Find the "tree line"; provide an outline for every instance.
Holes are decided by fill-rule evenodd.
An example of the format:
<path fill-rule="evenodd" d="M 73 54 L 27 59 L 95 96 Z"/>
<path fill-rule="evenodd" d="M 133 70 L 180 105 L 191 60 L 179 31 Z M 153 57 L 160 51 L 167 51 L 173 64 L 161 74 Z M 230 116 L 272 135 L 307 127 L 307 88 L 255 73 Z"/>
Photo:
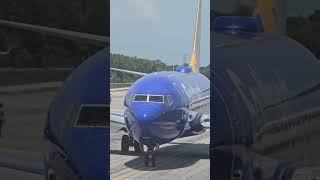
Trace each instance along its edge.
<path fill-rule="evenodd" d="M 94 0 L 45 0 L 30 0 L 26 1 L 16 0 L 0 0 L 0 19 L 51 27 L 100 35 L 109 36 L 109 9 L 109 5 L 108 1 Z M 10 53 L 0 53 L 0 67 L 13 67 L 17 68 L 30 67 L 44 68 L 49 67 L 75 67 L 88 57 L 98 51 L 102 47 L 97 47 L 60 38 L 49 36 L 39 33 L 30 32 L 0 27 L 0 52 L 5 52 L 11 49 Z"/>
<path fill-rule="evenodd" d="M 102 35 L 110 36 L 110 27 L 109 10 L 110 6 L 108 1 L 94 0 L 32 0 L 25 1 L 21 0 L 0 0 L 0 19 L 8 20 L 64 29 Z M 88 57 L 92 55 L 102 48 L 63 39 L 49 36 L 40 33 L 36 33 L 0 27 L 0 64 L 0 68 L 7 67 L 21 68 L 28 67 L 44 68 L 49 67 L 76 67 Z M 287 35 L 304 45 L 314 53 L 320 59 L 320 10 L 317 10 L 307 16 L 287 17 Z M 151 72 L 161 70 L 172 70 L 172 66 L 168 66 L 159 60 L 154 61 L 149 65 L 140 58 L 136 58 L 139 64 L 144 64 L 144 68 L 145 72 Z M 252 12 L 252 8 L 244 6 L 240 6 L 232 13 L 227 15 L 241 15 L 250 16 Z M 211 17 L 212 19 L 217 16 L 226 15 L 218 12 L 213 12 Z M 10 53 L 1 53 L 10 50 Z M 206 71 L 205 66 L 203 71 Z"/>
<path fill-rule="evenodd" d="M 291 17 L 287 18 L 287 35 L 291 38 L 297 41 L 302 44 L 310 50 L 319 60 L 320 58 L 320 10 L 316 10 L 311 14 L 305 17 L 302 16 L 298 17 Z"/>
<path fill-rule="evenodd" d="M 320 59 L 320 10 L 315 10 L 314 12 L 308 15 L 304 16 L 295 16 L 287 17 L 286 20 L 286 34 L 288 37 L 293 39 L 300 43 L 306 47 L 319 59 Z M 245 5 L 240 5 L 236 8 L 235 8 L 233 12 L 229 13 L 224 13 L 216 11 L 213 10 L 211 14 L 211 19 L 213 19 L 220 16 L 251 16 L 253 11 L 252 7 L 244 6 Z"/>
<path fill-rule="evenodd" d="M 168 65 L 160 60 L 158 59 L 154 60 L 146 59 L 147 58 L 132 57 L 120 54 L 113 53 L 111 54 L 110 63 L 110 67 L 123 69 L 140 72 L 147 73 L 149 73 L 161 71 L 172 71 L 177 67 L 181 65 Z M 121 72 L 111 71 L 110 73 L 111 79 L 111 83 L 131 83 L 141 77 L 139 76 Z M 201 73 L 202 73 L 209 78 L 210 76 L 210 65 L 208 65 L 208 66 L 199 68 Z"/>

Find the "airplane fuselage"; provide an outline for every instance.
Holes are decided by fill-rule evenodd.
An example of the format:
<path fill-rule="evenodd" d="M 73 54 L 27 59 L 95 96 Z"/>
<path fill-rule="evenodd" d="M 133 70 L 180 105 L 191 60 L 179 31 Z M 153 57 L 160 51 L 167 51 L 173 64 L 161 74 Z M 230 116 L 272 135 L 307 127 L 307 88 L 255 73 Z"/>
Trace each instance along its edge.
<path fill-rule="evenodd" d="M 319 100 L 320 94 L 320 83 L 319 79 L 320 71 L 320 66 L 319 62 L 310 51 L 292 39 L 282 36 L 277 36 L 264 38 L 248 41 L 240 40 L 222 35 L 215 34 L 215 39 L 214 54 L 212 63 L 214 67 L 214 80 L 212 93 L 215 103 L 211 106 L 215 124 L 211 134 L 212 146 L 226 145 L 245 144 L 253 150 L 257 152 L 284 160 L 291 160 L 288 155 L 290 153 L 295 154 L 296 161 L 303 159 L 305 164 L 309 164 L 305 154 L 311 154 L 306 152 L 303 147 L 307 144 L 311 146 L 317 144 L 309 140 L 314 137 L 318 137 L 319 128 L 320 106 Z"/>
<path fill-rule="evenodd" d="M 82 63 L 68 78 L 64 83 L 62 87 L 58 92 L 51 105 L 49 110 L 48 117 L 45 129 L 45 136 L 48 141 L 48 147 L 45 158 L 45 166 L 46 176 L 53 176 L 48 174 L 54 172 L 55 179 L 64 179 L 64 177 L 71 179 L 92 179 L 96 180 L 103 179 L 108 176 L 108 170 L 109 155 L 107 155 L 109 150 L 109 123 L 108 116 L 110 108 L 109 86 L 109 78 L 106 69 L 110 68 L 107 62 L 109 55 L 109 49 L 105 48 Z"/>
<path fill-rule="evenodd" d="M 202 115 L 209 114 L 210 106 L 210 83 L 208 78 L 199 73 L 163 72 L 157 72 L 143 77 L 134 83 L 133 85 L 126 95 L 124 103 L 126 108 L 125 115 L 125 122 L 128 130 L 135 140 L 142 144 L 149 145 L 160 145 L 171 141 L 177 138 L 192 135 L 195 133 L 204 132 L 203 128 L 199 122 Z"/>

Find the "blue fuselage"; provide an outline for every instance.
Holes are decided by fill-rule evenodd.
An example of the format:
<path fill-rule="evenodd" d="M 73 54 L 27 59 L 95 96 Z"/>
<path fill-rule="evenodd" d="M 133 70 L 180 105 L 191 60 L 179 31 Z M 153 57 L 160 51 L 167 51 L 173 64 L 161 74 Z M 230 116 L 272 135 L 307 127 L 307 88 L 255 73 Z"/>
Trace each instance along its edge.
<path fill-rule="evenodd" d="M 133 84 L 132 88 L 130 89 L 125 98 L 125 104 L 126 108 L 125 115 L 125 120 L 127 128 L 136 141 L 146 145 L 160 145 L 171 141 L 179 137 L 184 136 L 192 131 L 195 131 L 185 114 L 186 111 L 192 111 L 201 114 L 209 114 L 210 106 L 210 83 L 208 78 L 199 73 L 162 72 L 157 72 L 143 77 Z"/>
<path fill-rule="evenodd" d="M 63 86 L 59 91 L 53 101 L 50 107 L 48 117 L 48 121 L 45 129 L 47 138 L 49 141 L 48 156 L 46 159 L 45 167 L 54 169 L 57 179 L 72 179 L 70 174 L 76 174 L 73 176 L 86 180 L 92 179 L 99 180 L 105 179 L 108 175 L 109 163 L 109 123 L 107 117 L 110 99 L 109 92 L 109 71 L 105 71 L 110 68 L 108 63 L 109 53 L 109 48 L 105 48 L 85 61 L 68 77 Z M 103 122 L 103 124 L 94 124 L 97 122 Z M 106 113 L 101 113 L 102 110 Z"/>
<path fill-rule="evenodd" d="M 291 148 L 288 142 L 297 142 L 304 141 L 304 137 L 310 136 L 314 136 L 319 129 L 315 128 L 320 116 L 320 104 L 319 100 L 320 94 L 320 63 L 310 51 L 295 41 L 286 37 L 277 36 L 265 38 L 260 40 L 253 40 L 246 42 L 242 39 L 238 39 L 228 36 L 214 34 L 215 39 L 213 42 L 213 57 L 211 63 L 214 67 L 211 76 L 214 76 L 213 90 L 211 92 L 215 101 L 211 107 L 215 126 L 211 130 L 212 146 L 225 145 L 244 144 L 248 145 L 258 152 L 269 154 L 282 151 Z M 308 123 L 313 125 L 306 126 Z M 241 45 L 236 42 L 242 42 Z M 300 152 L 296 154 L 304 154 Z"/>

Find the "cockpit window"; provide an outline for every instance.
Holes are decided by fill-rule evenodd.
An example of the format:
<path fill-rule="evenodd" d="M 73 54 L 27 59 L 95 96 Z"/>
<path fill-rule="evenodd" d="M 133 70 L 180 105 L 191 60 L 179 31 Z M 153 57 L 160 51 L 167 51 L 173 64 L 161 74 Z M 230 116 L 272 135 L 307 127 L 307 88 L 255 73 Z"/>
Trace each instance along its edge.
<path fill-rule="evenodd" d="M 173 102 L 172 98 L 169 94 L 168 96 L 165 96 L 164 99 L 165 103 L 168 103 L 166 104 L 171 105 Z"/>
<path fill-rule="evenodd" d="M 148 102 L 161 103 L 165 103 L 169 105 L 171 105 L 173 102 L 172 97 L 169 95 L 153 95 L 147 94 L 143 95 L 141 94 L 137 94 L 133 96 L 134 97 L 130 99 L 131 103 L 132 101 L 135 102 Z"/>
<path fill-rule="evenodd" d="M 148 100 L 148 96 L 146 95 L 135 95 L 134 100 L 136 102 L 146 102 Z"/>
<path fill-rule="evenodd" d="M 109 114 L 110 108 L 106 106 L 98 105 L 82 105 L 79 112 L 78 117 L 76 124 L 76 126 L 85 127 L 90 127 L 88 126 L 97 127 L 108 127 L 110 124 L 109 118 Z"/>
<path fill-rule="evenodd" d="M 149 102 L 156 102 L 163 103 L 164 101 L 164 97 L 159 95 L 158 96 L 152 95 L 150 95 L 149 98 Z"/>

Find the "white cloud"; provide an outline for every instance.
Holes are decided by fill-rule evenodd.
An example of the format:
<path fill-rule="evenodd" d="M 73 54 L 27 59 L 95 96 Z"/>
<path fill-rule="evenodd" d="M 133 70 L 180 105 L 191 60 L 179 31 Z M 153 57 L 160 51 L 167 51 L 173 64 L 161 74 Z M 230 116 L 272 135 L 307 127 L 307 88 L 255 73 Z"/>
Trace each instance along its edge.
<path fill-rule="evenodd" d="M 132 22 L 141 22 L 139 21 L 148 22 L 154 22 L 160 20 L 160 15 L 154 0 L 112 0 L 111 3 L 111 20 L 115 20 L 119 21 L 119 20 L 123 21 Z"/>
<path fill-rule="evenodd" d="M 160 18 L 160 16 L 156 8 L 156 6 L 154 2 L 154 0 L 127 0 L 128 4 L 129 2 L 129 7 L 132 7 L 135 12 L 136 15 L 142 17 L 140 18 L 144 18 L 146 20 L 159 20 Z"/>

